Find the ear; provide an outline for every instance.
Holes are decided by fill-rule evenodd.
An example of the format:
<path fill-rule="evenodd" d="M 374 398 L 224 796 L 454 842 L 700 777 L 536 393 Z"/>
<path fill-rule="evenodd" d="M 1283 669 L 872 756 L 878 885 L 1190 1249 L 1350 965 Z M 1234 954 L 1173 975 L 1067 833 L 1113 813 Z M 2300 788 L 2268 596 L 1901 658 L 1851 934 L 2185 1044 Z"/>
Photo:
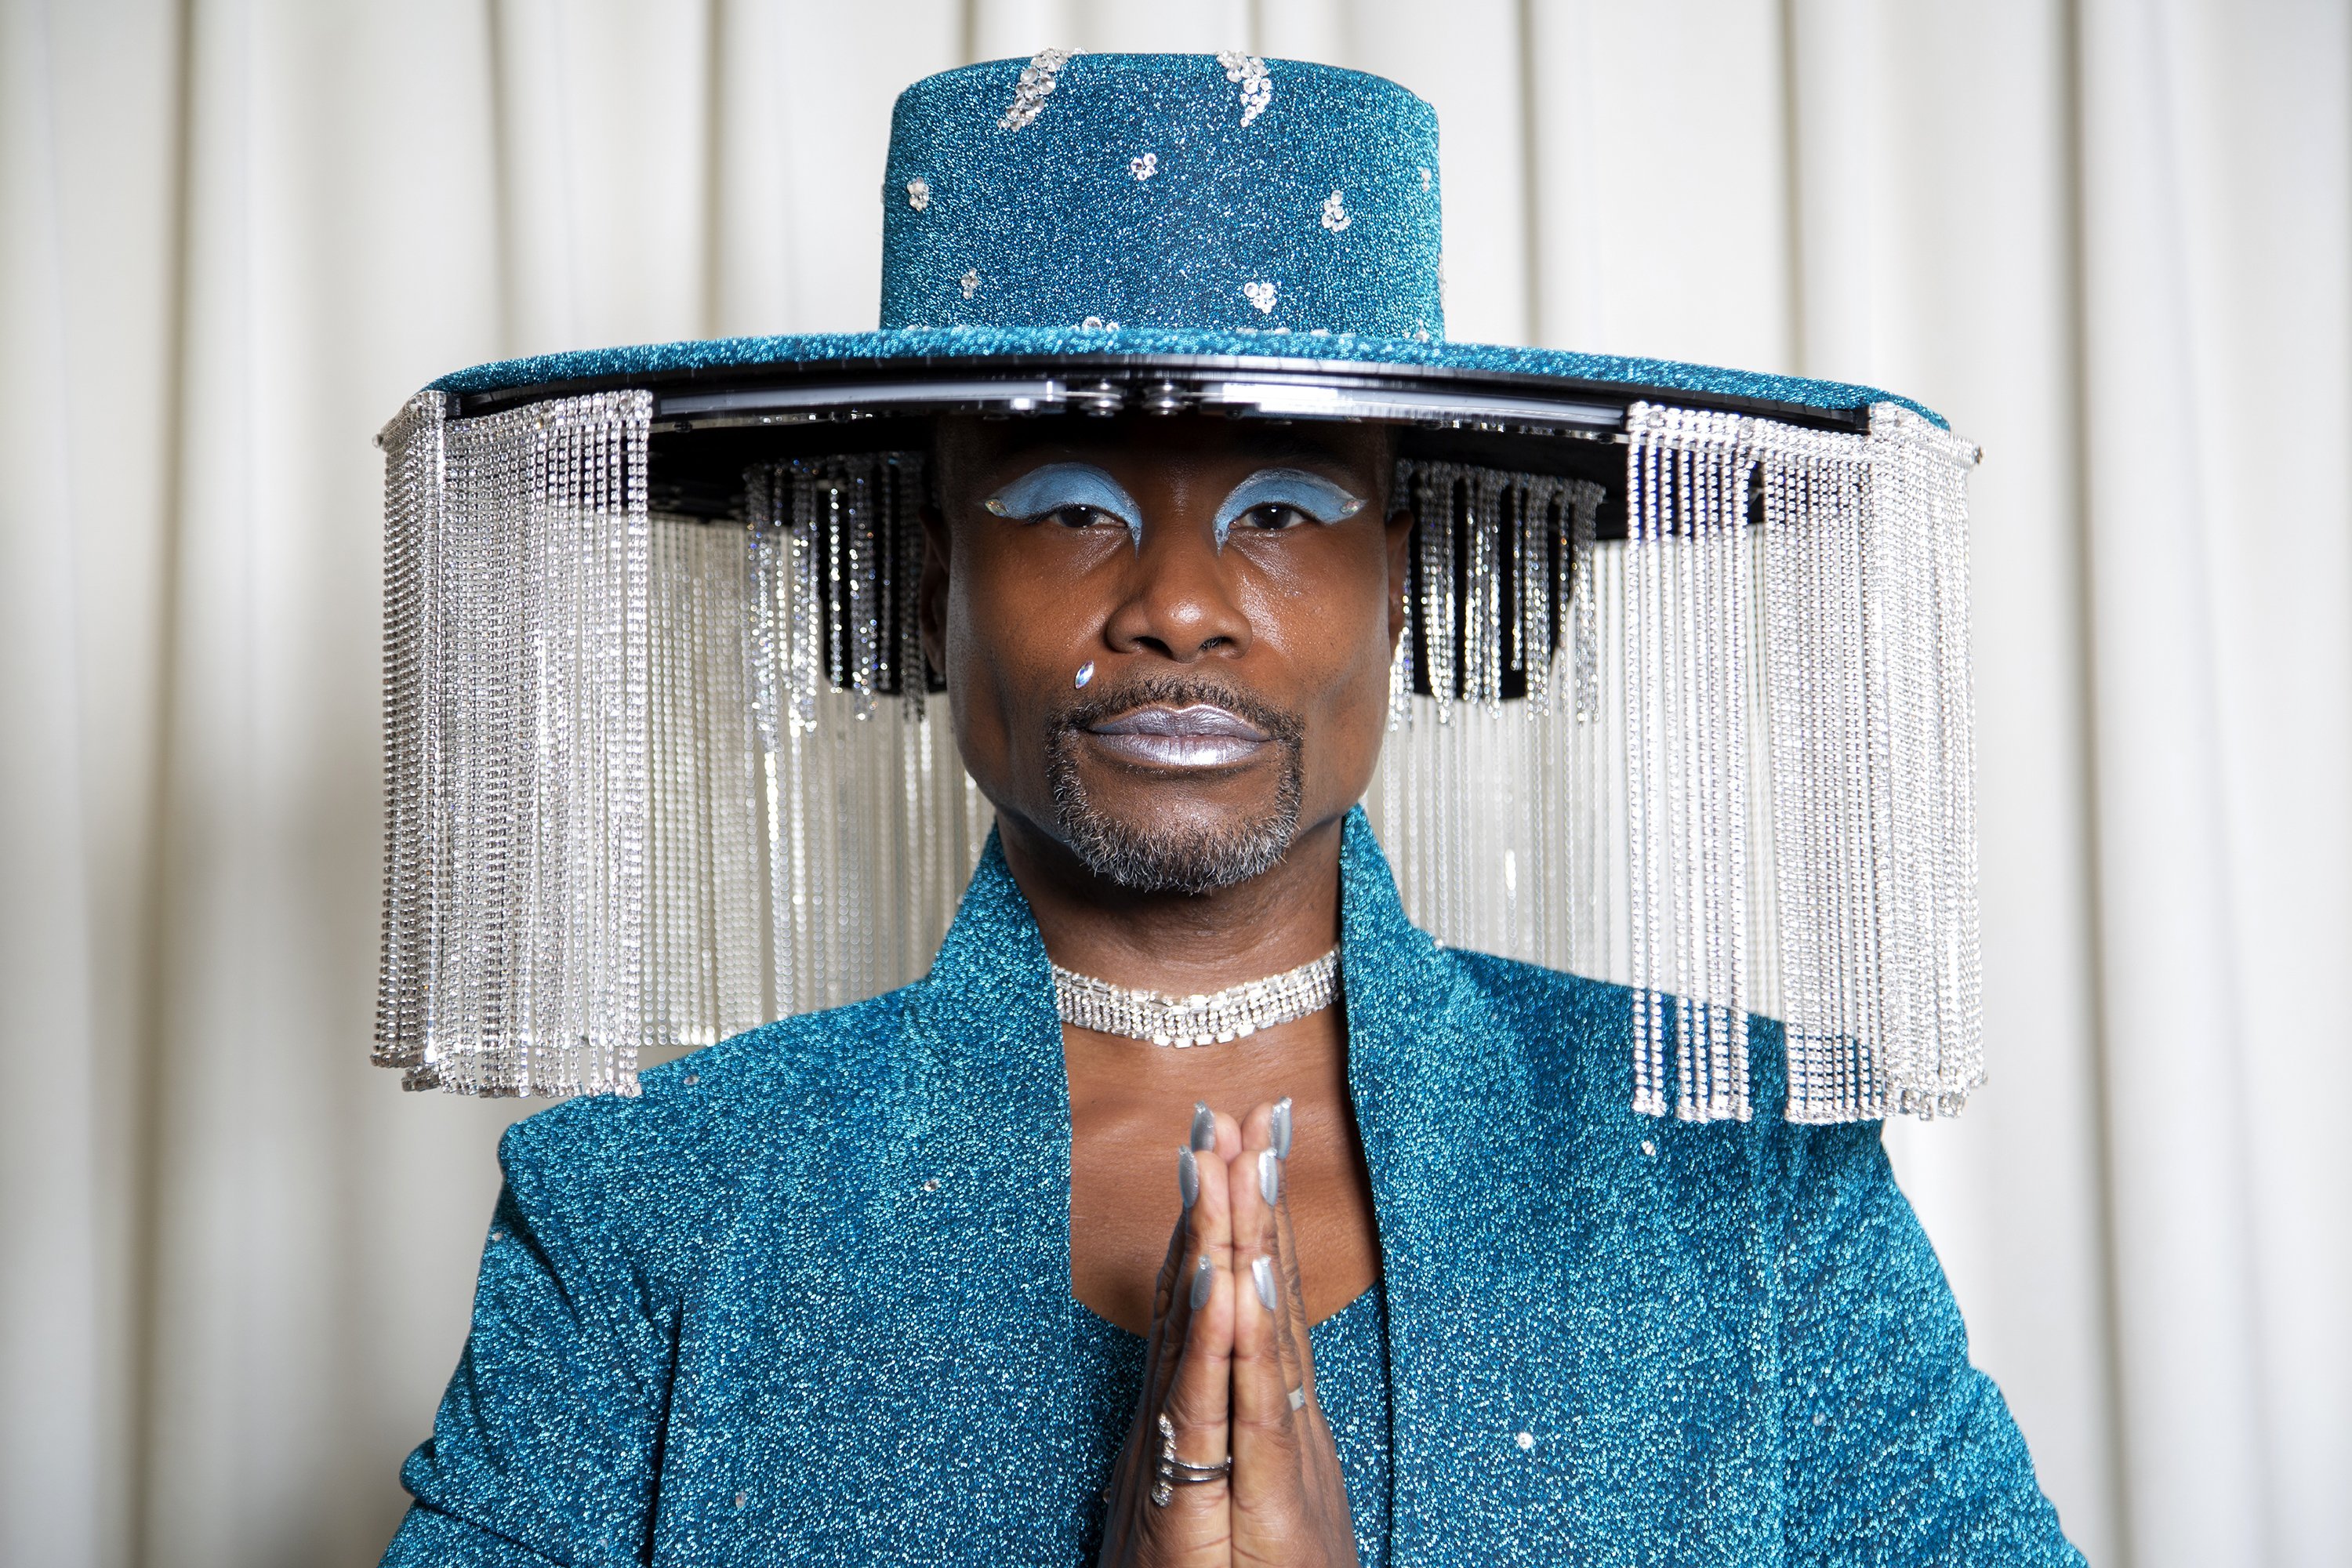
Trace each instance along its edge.
<path fill-rule="evenodd" d="M 1399 509 L 1386 519 L 1386 551 L 1389 590 L 1390 645 L 1391 658 L 1408 625 L 1408 608 L 1404 599 L 1415 519 L 1410 509 Z"/>
<path fill-rule="evenodd" d="M 935 505 L 926 502 L 919 511 L 925 546 L 917 591 L 918 623 L 923 651 L 930 668 L 945 675 L 945 627 L 950 584 L 951 548 L 947 521 Z"/>

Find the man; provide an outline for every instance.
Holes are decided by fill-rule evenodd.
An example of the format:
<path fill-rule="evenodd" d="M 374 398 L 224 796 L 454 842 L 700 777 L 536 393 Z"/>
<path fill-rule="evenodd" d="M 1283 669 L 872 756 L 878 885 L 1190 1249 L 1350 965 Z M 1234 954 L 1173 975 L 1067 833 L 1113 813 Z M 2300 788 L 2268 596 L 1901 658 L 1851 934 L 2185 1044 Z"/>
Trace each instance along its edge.
<path fill-rule="evenodd" d="M 1361 808 L 1388 731 L 1417 558 L 1393 422 L 1249 423 L 1183 411 L 1026 419 L 944 415 L 933 425 L 918 610 L 922 653 L 945 679 L 961 763 L 994 811 L 995 831 L 927 978 L 865 1003 L 772 1023 L 646 1074 L 638 1097 L 583 1099 L 513 1128 L 468 1344 L 433 1433 L 403 1473 L 416 1500 L 386 1563 L 1057 1563 L 2074 1562 L 1997 1391 L 1971 1367 L 1950 1294 L 1865 1122 L 1794 1124 L 1771 1023 L 1752 1022 L 1751 1121 L 1661 1120 L 1636 1109 L 1633 994 L 1551 969 L 1437 945 L 1410 922 Z M 1020 79 L 1006 133 L 1053 90 L 1087 62 L 1040 57 Z M 1129 66 L 1150 88 L 1191 81 L 1179 58 Z M 1264 61 L 1238 65 L 1244 129 Z"/>

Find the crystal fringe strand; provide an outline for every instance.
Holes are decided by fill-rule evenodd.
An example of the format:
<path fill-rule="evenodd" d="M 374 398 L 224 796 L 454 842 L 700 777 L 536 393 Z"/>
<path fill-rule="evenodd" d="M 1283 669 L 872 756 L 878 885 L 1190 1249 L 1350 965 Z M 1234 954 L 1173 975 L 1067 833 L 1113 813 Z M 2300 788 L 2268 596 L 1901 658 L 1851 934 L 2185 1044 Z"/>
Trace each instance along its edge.
<path fill-rule="evenodd" d="M 435 661 L 436 554 L 443 542 L 446 479 L 446 420 L 448 398 L 427 391 L 407 404 L 377 438 L 386 456 L 383 670 L 386 818 L 384 884 L 374 1061 L 423 1078 L 424 1018 L 428 992 L 431 914 L 436 889 L 427 779 L 434 773 L 438 668 Z"/>

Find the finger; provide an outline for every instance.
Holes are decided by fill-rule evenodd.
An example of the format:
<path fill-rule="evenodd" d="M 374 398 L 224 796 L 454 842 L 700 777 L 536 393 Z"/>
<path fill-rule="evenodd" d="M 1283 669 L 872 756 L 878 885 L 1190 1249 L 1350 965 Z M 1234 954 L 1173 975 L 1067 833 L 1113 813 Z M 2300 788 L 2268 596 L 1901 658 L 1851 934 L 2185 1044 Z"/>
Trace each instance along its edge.
<path fill-rule="evenodd" d="M 1280 1314 L 1284 1372 L 1303 1488 L 1323 1534 L 1347 1528 L 1346 1483 L 1339 1466 L 1335 1441 L 1320 1405 L 1315 1376 L 1312 1341 L 1301 1275 L 1302 1262 L 1291 1222 L 1291 1198 L 1286 1161 L 1279 1197 L 1274 1212 L 1274 1243 L 1278 1271 L 1288 1286 Z M 1281 1151 L 1282 1106 L 1276 1105 L 1276 1152 Z"/>
<path fill-rule="evenodd" d="M 1200 1186 L 1190 1226 L 1192 1246 L 1171 1321 L 1170 1339 L 1179 1349 L 1170 1371 L 1165 1398 L 1142 1435 L 1147 1448 L 1139 1475 L 1149 1490 L 1159 1484 L 1152 1464 L 1171 1443 L 1174 1458 L 1193 1465 L 1215 1465 L 1228 1458 L 1234 1292 L 1232 1262 L 1230 1187 L 1222 1161 L 1202 1159 L 1198 1162 Z M 1223 1481 L 1169 1487 L 1166 1506 L 1156 1510 L 1169 1528 L 1181 1531 L 1213 1521 L 1221 1536 L 1225 1528 L 1226 1486 Z M 1154 1523 L 1155 1537 L 1166 1539 L 1160 1524 Z"/>
<path fill-rule="evenodd" d="M 1287 1160 L 1292 1140 L 1293 1103 L 1287 1097 L 1275 1104 L 1270 1118 L 1274 1151 L 1283 1163 L 1280 1187 L 1274 1215 L 1274 1248 L 1278 1272 L 1286 1288 L 1281 1316 L 1285 1369 L 1295 1408 L 1313 1400 L 1313 1356 L 1301 1263 L 1291 1219 L 1291 1187 Z"/>
<path fill-rule="evenodd" d="M 1157 1329 L 1158 1353 L 1148 1358 L 1143 1399 L 1153 1411 L 1164 1405 L 1193 1309 L 1189 1300 L 1198 1258 L 1219 1253 L 1219 1261 L 1229 1268 L 1230 1215 L 1225 1197 L 1224 1162 L 1213 1155 L 1214 1119 L 1198 1107 L 1192 1142 L 1179 1154 L 1177 1178 L 1180 1200 L 1189 1194 L 1192 1201 L 1182 1205 L 1171 1247 L 1175 1268 L 1165 1271 L 1165 1305 Z"/>
<path fill-rule="evenodd" d="M 1271 1107 L 1261 1105 L 1243 1122 L 1240 1156 L 1233 1164 L 1230 1183 L 1234 1264 L 1237 1283 L 1231 1392 L 1235 1512 L 1269 1516 L 1295 1510 L 1299 1493 L 1297 1429 L 1293 1421 L 1280 1342 L 1286 1290 L 1274 1254 L 1281 1163 L 1271 1149 Z"/>
<path fill-rule="evenodd" d="M 1171 1241 L 1154 1286 L 1155 1311 L 1164 1311 L 1181 1265 L 1187 1224 L 1198 1193 L 1197 1154 L 1188 1144 L 1176 1150 L 1174 1179 L 1180 1202 L 1179 1213 L 1171 1227 Z"/>
<path fill-rule="evenodd" d="M 1265 1223 L 1265 1246 L 1280 1289 L 1276 1295 L 1279 1305 L 1275 1314 L 1276 1349 L 1282 1369 L 1286 1396 L 1294 1412 L 1300 1408 L 1307 1378 L 1303 1343 L 1306 1334 L 1304 1300 L 1297 1267 L 1284 1232 L 1291 1195 L 1286 1155 L 1290 1138 L 1291 1101 L 1286 1097 L 1268 1109 L 1269 1151 L 1276 1163 L 1270 1182 L 1261 1181 L 1274 1194 Z"/>
<path fill-rule="evenodd" d="M 1316 1397 L 1309 1317 L 1302 1279 L 1303 1261 L 1292 1225 L 1292 1194 L 1288 1163 L 1294 1131 L 1292 1101 L 1286 1097 L 1268 1109 L 1269 1151 L 1276 1163 L 1266 1230 L 1275 1275 L 1284 1287 L 1274 1316 L 1297 1478 L 1298 1520 L 1309 1538 L 1327 1542 L 1348 1540 L 1353 1534 L 1347 1489 L 1332 1435 Z M 1258 1555 L 1281 1557 L 1282 1529 L 1292 1522 L 1286 1514 L 1262 1519 L 1255 1512 L 1244 1512 L 1243 1499 L 1236 1495 L 1236 1527 L 1269 1549 Z"/>
<path fill-rule="evenodd" d="M 1180 1211 L 1154 1282 L 1150 1325 L 1147 1339 L 1145 1367 L 1136 1410 L 1114 1465 L 1111 1481 L 1103 1497 L 1107 1504 L 1103 1561 L 1121 1561 L 1126 1555 L 1125 1546 L 1137 1524 L 1137 1510 L 1148 1507 L 1150 1458 L 1157 1450 L 1145 1442 L 1146 1432 L 1154 1429 L 1160 1405 L 1163 1364 L 1171 1363 L 1178 1351 L 1168 1336 L 1172 1295 L 1185 1258 L 1191 1215 L 1198 1190 L 1197 1158 L 1189 1140 L 1177 1149 L 1175 1163 Z M 1209 1124 L 1208 1141 L 1213 1142 L 1213 1121 L 1203 1105 L 1195 1109 Z"/>
<path fill-rule="evenodd" d="M 1155 1279 L 1152 1294 L 1152 1320 L 1154 1334 L 1169 1311 L 1184 1258 L 1192 1214 L 1198 1193 L 1198 1156 L 1191 1145 L 1179 1146 L 1175 1154 L 1174 1179 L 1180 1202 L 1180 1211 L 1171 1227 L 1170 1241 Z"/>
<path fill-rule="evenodd" d="M 1144 1374 L 1139 1393 L 1139 1421 L 1157 1411 L 1165 1387 L 1164 1369 L 1175 1355 L 1175 1345 L 1168 1333 L 1174 1299 L 1187 1255 L 1192 1215 L 1198 1192 L 1198 1156 L 1189 1145 L 1178 1148 L 1175 1163 L 1181 1211 L 1171 1229 L 1170 1243 L 1155 1279 L 1150 1324 L 1147 1338 Z"/>
<path fill-rule="evenodd" d="M 1218 1118 L 1206 1102 L 1195 1100 L 1188 1132 L 1188 1145 L 1197 1152 L 1206 1152 L 1218 1146 Z"/>

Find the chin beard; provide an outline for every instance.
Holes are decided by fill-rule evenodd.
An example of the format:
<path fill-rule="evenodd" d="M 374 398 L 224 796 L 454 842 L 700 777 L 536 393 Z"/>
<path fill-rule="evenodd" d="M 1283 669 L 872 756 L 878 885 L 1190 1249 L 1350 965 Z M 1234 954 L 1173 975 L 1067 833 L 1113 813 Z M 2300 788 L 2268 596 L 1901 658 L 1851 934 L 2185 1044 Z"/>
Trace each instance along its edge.
<path fill-rule="evenodd" d="M 1296 836 L 1303 787 L 1302 725 L 1297 717 L 1218 685 L 1182 678 L 1165 677 L 1135 684 L 1066 710 L 1053 720 L 1048 738 L 1047 770 L 1060 838 L 1091 871 L 1120 887 L 1140 892 L 1202 895 L 1249 881 L 1279 865 Z M 1150 703 L 1219 705 L 1246 720 L 1272 738 L 1281 750 L 1281 770 L 1274 799 L 1265 810 L 1245 819 L 1213 826 L 1166 825 L 1140 826 L 1104 815 L 1089 802 L 1078 773 L 1075 740 L 1090 723 Z"/>

